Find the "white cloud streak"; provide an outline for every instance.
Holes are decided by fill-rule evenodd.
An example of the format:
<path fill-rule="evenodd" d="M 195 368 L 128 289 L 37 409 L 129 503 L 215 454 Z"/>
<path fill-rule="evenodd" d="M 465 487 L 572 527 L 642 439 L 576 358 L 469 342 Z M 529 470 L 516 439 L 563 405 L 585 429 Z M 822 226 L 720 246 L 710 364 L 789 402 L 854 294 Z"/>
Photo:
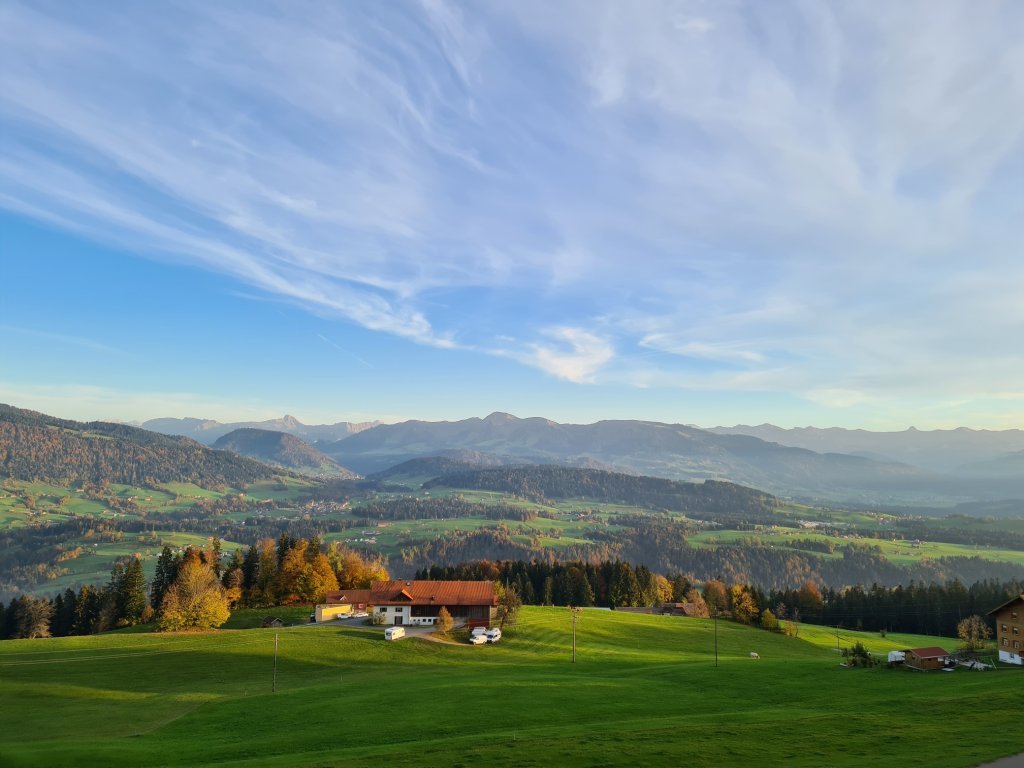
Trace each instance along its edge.
<path fill-rule="evenodd" d="M 956 2 L 760 3 L 649 2 L 640 9 L 617 3 L 512 3 L 482 7 L 431 1 L 416 6 L 308 4 L 301 15 L 271 4 L 187 4 L 160 11 L 125 4 L 88 10 L 7 2 L 0 11 L 0 205 L 158 258 L 200 266 L 323 314 L 425 344 L 500 354 L 572 382 L 785 391 L 842 408 L 898 393 L 941 391 L 955 396 L 994 391 L 993 377 L 1022 378 L 1024 358 L 1013 352 L 1024 328 L 1018 295 L 1024 276 L 1018 245 L 1024 235 L 1024 48 L 1021 5 Z M 464 314 L 437 310 L 439 294 L 457 305 L 481 289 L 505 299 Z"/>

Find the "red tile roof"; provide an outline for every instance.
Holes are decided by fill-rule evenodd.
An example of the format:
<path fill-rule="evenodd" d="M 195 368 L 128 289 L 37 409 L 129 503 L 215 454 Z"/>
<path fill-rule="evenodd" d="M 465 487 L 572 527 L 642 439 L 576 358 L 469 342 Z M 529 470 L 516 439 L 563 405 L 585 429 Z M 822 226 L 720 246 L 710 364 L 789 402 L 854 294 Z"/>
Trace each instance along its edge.
<path fill-rule="evenodd" d="M 907 652 L 914 654 L 917 658 L 935 658 L 948 656 L 951 654 L 940 647 L 924 647 L 926 648 L 911 649 Z"/>
<path fill-rule="evenodd" d="M 411 581 L 395 580 L 375 583 L 369 590 L 344 590 L 327 593 L 325 602 L 329 604 L 364 603 L 377 606 L 382 605 L 445 605 L 449 606 L 480 605 L 493 606 L 496 602 L 493 581 Z"/>

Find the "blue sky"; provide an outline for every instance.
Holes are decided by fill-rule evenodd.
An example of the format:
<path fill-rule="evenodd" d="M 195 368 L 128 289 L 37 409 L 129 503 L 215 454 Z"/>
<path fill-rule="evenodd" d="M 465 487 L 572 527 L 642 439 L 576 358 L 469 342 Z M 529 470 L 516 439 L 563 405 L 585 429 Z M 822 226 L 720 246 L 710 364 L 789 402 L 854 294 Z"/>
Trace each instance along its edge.
<path fill-rule="evenodd" d="M 3 267 L 0 400 L 73 418 L 139 419 L 190 415 L 229 420 L 293 414 L 305 421 L 466 417 L 501 410 L 568 421 L 629 417 L 709 425 L 745 422 L 870 428 L 1017 427 L 1024 421 L 1024 257 L 1024 5 L 1015 3 L 501 2 L 74 4 L 7 1 L 0 8 L 0 253 Z"/>

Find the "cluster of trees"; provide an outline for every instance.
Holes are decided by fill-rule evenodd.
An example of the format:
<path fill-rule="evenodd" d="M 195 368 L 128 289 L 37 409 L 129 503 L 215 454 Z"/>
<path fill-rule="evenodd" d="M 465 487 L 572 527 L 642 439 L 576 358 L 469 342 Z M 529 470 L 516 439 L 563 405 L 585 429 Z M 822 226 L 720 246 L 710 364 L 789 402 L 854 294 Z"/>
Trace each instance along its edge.
<path fill-rule="evenodd" d="M 142 485 L 158 482 L 193 482 L 207 487 L 221 484 L 234 486 L 270 477 L 278 472 L 259 462 L 224 451 L 213 451 L 188 438 L 166 436 L 129 426 L 102 422 L 83 423 L 61 419 L 0 404 L 0 465 L 9 476 L 26 481 L 42 480 L 59 484 L 68 484 L 75 481 L 108 482 Z"/>
<path fill-rule="evenodd" d="M 11 601 L 5 609 L 0 604 L 0 639 L 79 635 L 89 634 L 151 621 L 155 615 L 149 603 L 141 562 L 135 557 L 115 563 L 108 584 L 100 587 L 85 585 L 76 592 L 70 588 L 52 598 L 23 595 Z"/>
<path fill-rule="evenodd" d="M 344 589 L 369 587 L 373 582 L 388 579 L 389 575 L 383 560 L 377 557 L 365 557 L 337 541 L 325 547 L 315 534 L 311 539 L 297 538 L 285 532 L 277 540 L 265 539 L 244 551 L 236 550 L 228 562 L 223 574 L 223 582 L 234 604 L 255 607 L 300 603 L 307 604 L 321 602 L 326 592 Z"/>
<path fill-rule="evenodd" d="M 424 489 L 437 486 L 495 491 L 543 502 L 549 499 L 586 499 L 643 506 L 649 508 L 700 514 L 710 516 L 741 515 L 758 517 L 773 510 L 777 504 L 776 499 L 769 494 L 727 482 L 717 481 L 689 483 L 651 477 L 630 475 L 603 470 L 575 468 L 550 465 L 538 465 L 466 470 L 443 475 L 424 484 Z"/>
<path fill-rule="evenodd" d="M 808 601 L 800 590 L 771 591 L 767 597 L 769 606 L 780 606 L 781 618 L 795 616 L 807 622 L 875 631 L 889 631 L 931 635 L 956 636 L 959 622 L 975 613 L 982 616 L 1010 598 L 1024 592 L 1024 582 L 1014 579 L 977 581 L 968 586 L 955 578 L 947 582 L 915 583 L 890 587 L 873 584 L 867 588 L 857 585 L 840 589 L 823 588 L 819 591 L 820 600 Z"/>

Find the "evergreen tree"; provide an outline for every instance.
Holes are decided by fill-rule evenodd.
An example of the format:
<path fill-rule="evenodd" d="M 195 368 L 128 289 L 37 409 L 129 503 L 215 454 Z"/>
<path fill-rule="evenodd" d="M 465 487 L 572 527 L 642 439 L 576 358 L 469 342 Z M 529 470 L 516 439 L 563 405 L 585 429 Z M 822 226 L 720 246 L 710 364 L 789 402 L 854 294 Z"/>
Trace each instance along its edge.
<path fill-rule="evenodd" d="M 117 624 L 123 626 L 133 626 L 141 622 L 143 614 L 148 604 L 145 586 L 145 580 L 141 560 L 134 558 L 125 567 L 118 584 L 115 598 L 117 607 Z"/>
<path fill-rule="evenodd" d="M 13 637 L 14 623 L 14 614 L 16 603 L 13 598 L 7 608 L 0 601 L 0 640 L 5 640 Z"/>
<path fill-rule="evenodd" d="M 75 615 L 77 600 L 77 594 L 68 587 L 63 594 L 59 594 L 54 600 L 54 614 L 51 624 L 51 633 L 56 637 L 73 635 L 75 627 Z"/>
<path fill-rule="evenodd" d="M 73 635 L 85 635 L 93 633 L 98 622 L 102 598 L 101 593 L 93 586 L 88 584 L 83 586 L 78 594 L 75 606 L 75 617 Z"/>
<path fill-rule="evenodd" d="M 176 565 L 174 556 L 171 551 L 170 547 L 165 545 L 162 550 L 157 560 L 155 574 L 151 585 L 150 602 L 155 610 L 159 612 L 164 594 L 174 580 L 176 573 Z"/>

